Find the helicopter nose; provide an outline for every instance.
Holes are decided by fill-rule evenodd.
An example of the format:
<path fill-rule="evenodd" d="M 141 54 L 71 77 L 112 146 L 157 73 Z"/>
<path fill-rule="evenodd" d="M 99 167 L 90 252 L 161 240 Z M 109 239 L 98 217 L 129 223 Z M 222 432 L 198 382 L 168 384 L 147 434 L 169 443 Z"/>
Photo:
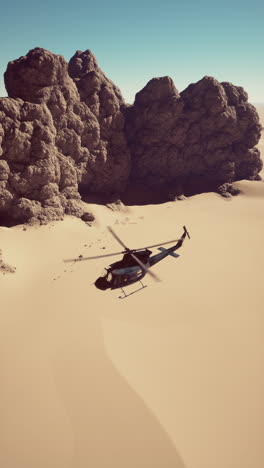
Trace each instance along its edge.
<path fill-rule="evenodd" d="M 100 277 L 94 282 L 96 283 L 94 283 L 97 288 L 101 290 L 105 290 L 109 288 L 109 285 L 107 281 L 104 277 Z"/>

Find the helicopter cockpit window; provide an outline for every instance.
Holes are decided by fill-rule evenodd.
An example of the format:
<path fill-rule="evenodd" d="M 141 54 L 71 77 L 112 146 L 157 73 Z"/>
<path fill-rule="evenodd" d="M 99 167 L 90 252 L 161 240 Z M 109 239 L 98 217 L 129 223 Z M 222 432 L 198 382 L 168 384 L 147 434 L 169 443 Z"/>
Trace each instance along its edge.
<path fill-rule="evenodd" d="M 106 278 L 108 282 L 112 281 L 113 277 L 112 273 L 108 272 L 107 278 Z"/>
<path fill-rule="evenodd" d="M 110 272 L 106 269 L 104 269 L 101 275 L 101 277 L 105 278 L 109 283 L 111 281 L 113 277 L 111 272 Z"/>

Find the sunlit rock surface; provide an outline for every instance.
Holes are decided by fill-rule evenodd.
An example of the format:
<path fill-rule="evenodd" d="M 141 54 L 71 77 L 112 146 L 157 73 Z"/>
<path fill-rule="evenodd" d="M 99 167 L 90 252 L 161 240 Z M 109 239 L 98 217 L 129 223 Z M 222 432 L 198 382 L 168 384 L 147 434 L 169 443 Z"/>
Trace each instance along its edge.
<path fill-rule="evenodd" d="M 90 51 L 77 51 L 68 64 L 63 57 L 40 48 L 35 48 L 26 55 L 9 63 L 4 78 L 9 98 L 0 98 L 0 212 L 1 224 L 34 221 L 46 222 L 51 219 L 62 219 L 65 213 L 81 217 L 85 211 L 80 193 L 92 193 L 114 198 L 134 187 L 134 193 L 143 188 L 162 198 L 173 199 L 185 194 L 208 190 L 217 190 L 224 193 L 221 187 L 243 178 L 255 179 L 262 167 L 259 151 L 255 147 L 260 137 L 261 127 L 256 109 L 247 102 L 247 95 L 244 90 L 229 83 L 220 83 L 212 77 L 205 77 L 196 84 L 192 84 L 180 94 L 169 77 L 154 78 L 136 96 L 134 106 L 126 105 L 119 89 L 104 74 L 97 65 L 96 59 Z"/>
<path fill-rule="evenodd" d="M 213 78 L 206 76 L 197 83 L 189 85 L 180 95 L 170 77 L 154 78 L 136 96 L 134 105 L 126 108 L 126 132 L 132 159 L 131 181 L 177 193 L 185 191 L 193 193 L 209 189 L 213 190 L 224 183 L 244 178 L 254 179 L 262 167 L 259 151 L 255 147 L 261 135 L 261 127 L 256 109 L 247 102 L 247 95 L 244 90 L 229 83 L 220 83 Z"/>

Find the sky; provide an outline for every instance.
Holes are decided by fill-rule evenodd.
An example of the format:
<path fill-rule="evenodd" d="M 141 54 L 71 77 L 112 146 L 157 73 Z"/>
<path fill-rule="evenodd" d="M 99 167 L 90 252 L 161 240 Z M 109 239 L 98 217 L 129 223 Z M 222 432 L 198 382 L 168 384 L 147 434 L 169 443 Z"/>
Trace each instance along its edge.
<path fill-rule="evenodd" d="M 253 103 L 264 102 L 264 0 L 224 0 L 220 1 L 212 0 L 134 0 L 129 2 L 117 0 L 87 0 L 65 1 L 47 0 L 40 2 L 29 0 L 14 0 L 3 3 L 0 9 L 0 96 L 6 96 L 3 77 L 8 62 L 26 54 L 33 47 L 42 47 L 56 54 L 63 55 L 68 62 L 76 51 L 90 49 L 97 58 L 98 64 L 103 71 L 121 90 L 126 102 L 133 103 L 135 94 L 146 85 L 148 81 L 154 77 L 169 75 L 180 93 L 190 84 L 196 82 L 206 75 L 213 76 L 220 81 L 228 81 L 238 86 L 242 86 L 249 93 L 249 101 Z"/>

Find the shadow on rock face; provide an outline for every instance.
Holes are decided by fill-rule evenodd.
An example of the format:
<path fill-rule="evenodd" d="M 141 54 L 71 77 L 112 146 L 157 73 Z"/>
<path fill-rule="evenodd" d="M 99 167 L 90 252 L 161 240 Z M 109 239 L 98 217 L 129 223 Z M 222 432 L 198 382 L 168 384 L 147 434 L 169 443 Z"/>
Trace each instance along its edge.
<path fill-rule="evenodd" d="M 206 76 L 179 93 L 169 76 L 154 78 L 137 94 L 133 105 L 126 105 L 118 87 L 104 75 L 91 51 L 77 51 L 68 64 L 63 57 L 41 48 L 34 48 L 26 55 L 9 63 L 4 77 L 9 97 L 0 99 L 0 212 L 15 223 L 36 220 L 44 222 L 63 218 L 64 214 L 70 214 L 78 217 L 82 215 L 81 191 L 95 195 L 102 204 L 108 203 L 109 194 L 123 194 L 123 201 L 127 204 L 159 203 L 182 196 L 214 190 L 219 185 L 243 179 L 253 180 L 263 168 L 259 150 L 255 147 L 261 136 L 261 127 L 256 109 L 248 101 L 247 93 L 240 87 L 226 82 L 220 83 L 212 77 Z"/>
<path fill-rule="evenodd" d="M 185 198 L 199 194 L 209 192 L 215 192 L 220 193 L 219 187 L 222 187 L 221 181 L 213 181 L 208 178 L 200 176 L 196 176 L 174 181 L 159 187 L 149 187 L 143 184 L 137 183 L 133 184 L 129 184 L 127 189 L 120 197 L 123 203 L 128 206 L 138 205 L 159 204 L 166 203 L 170 201 L 184 200 Z M 238 193 L 232 193 L 233 196 Z M 230 186 L 232 184 L 224 184 Z M 221 192 L 224 192 L 223 188 Z"/>

